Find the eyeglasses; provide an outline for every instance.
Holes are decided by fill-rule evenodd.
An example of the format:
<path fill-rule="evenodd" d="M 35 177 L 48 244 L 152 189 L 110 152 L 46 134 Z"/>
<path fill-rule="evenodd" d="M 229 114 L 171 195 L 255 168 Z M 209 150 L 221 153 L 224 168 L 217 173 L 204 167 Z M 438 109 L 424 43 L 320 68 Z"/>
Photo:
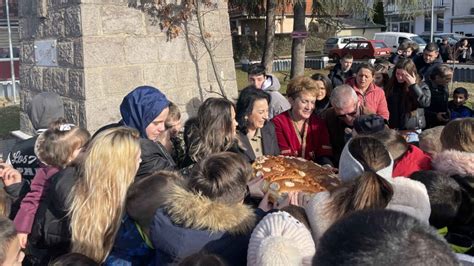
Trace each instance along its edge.
<path fill-rule="evenodd" d="M 357 110 L 355 110 L 354 112 L 338 115 L 336 116 L 339 118 L 345 118 L 347 116 L 351 117 L 355 117 L 357 114 Z"/>

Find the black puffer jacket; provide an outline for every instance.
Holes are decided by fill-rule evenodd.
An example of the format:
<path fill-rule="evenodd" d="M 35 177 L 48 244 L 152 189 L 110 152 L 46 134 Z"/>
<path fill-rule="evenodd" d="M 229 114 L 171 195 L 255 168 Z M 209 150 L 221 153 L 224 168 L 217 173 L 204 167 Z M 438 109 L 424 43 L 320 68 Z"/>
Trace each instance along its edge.
<path fill-rule="evenodd" d="M 70 195 L 76 179 L 76 168 L 69 167 L 62 170 L 51 177 L 51 183 L 44 199 L 40 202 L 31 233 L 28 239 L 28 243 L 36 250 L 44 250 L 44 252 L 34 252 L 43 255 L 36 258 L 39 262 L 48 262 L 49 260 L 69 252 L 71 235 L 69 227 L 70 221 L 67 214 L 70 204 Z"/>
<path fill-rule="evenodd" d="M 395 86 L 390 94 L 387 94 L 387 103 L 390 114 L 389 123 L 390 127 L 403 130 L 407 129 L 411 130 L 418 129 L 423 129 L 426 125 L 426 121 L 424 113 L 424 108 L 430 106 L 431 98 L 431 93 L 427 84 L 423 82 L 419 84 L 414 84 L 408 87 L 408 93 L 403 92 L 404 88 L 396 85 Z M 407 124 L 411 117 L 412 119 L 418 123 Z M 407 104 L 410 100 L 412 108 L 407 109 L 409 105 Z M 415 128 L 412 127 L 416 124 Z"/>

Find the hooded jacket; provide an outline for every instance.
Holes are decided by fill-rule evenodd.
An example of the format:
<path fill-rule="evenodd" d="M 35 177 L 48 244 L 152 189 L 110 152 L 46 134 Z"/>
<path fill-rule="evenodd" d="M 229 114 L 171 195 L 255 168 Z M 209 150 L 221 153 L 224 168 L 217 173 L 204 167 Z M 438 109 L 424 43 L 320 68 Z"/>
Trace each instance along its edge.
<path fill-rule="evenodd" d="M 27 111 L 28 116 L 35 130 L 37 135 L 47 129 L 50 123 L 60 118 L 64 118 L 64 105 L 60 96 L 53 92 L 44 92 L 34 96 Z M 26 184 L 28 187 L 36 173 L 36 171 L 39 167 L 39 161 L 34 152 L 34 146 L 36 142 L 37 136 L 19 142 L 15 144 L 8 155 L 7 161 L 17 170 L 22 173 L 22 177 L 28 182 Z"/>
<path fill-rule="evenodd" d="M 287 110 L 291 108 L 291 106 L 288 101 L 279 91 L 281 86 L 279 80 L 273 75 L 267 73 L 266 79 L 262 87 L 262 91 L 263 90 L 271 96 L 271 99 L 269 107 L 269 119 L 270 119 Z"/>
<path fill-rule="evenodd" d="M 433 168 L 436 170 L 453 177 L 458 182 L 462 189 L 462 199 L 461 206 L 456 219 L 456 224 L 464 225 L 465 224 L 470 224 L 472 230 L 474 233 L 474 153 L 465 152 L 453 150 L 446 150 L 435 155 L 432 162 Z"/>
<path fill-rule="evenodd" d="M 156 251 L 156 265 L 175 265 L 188 256 L 203 250 L 219 256 L 229 265 L 246 265 L 247 250 L 251 233 L 256 224 L 261 216 L 249 207 L 243 204 L 235 204 L 231 205 L 215 202 L 200 194 L 193 193 L 178 185 L 173 185 L 170 189 L 167 199 L 163 207 L 158 209 L 155 214 L 150 230 L 151 239 Z"/>
<path fill-rule="evenodd" d="M 148 86 L 143 86 L 137 88 L 125 96 L 120 107 L 120 112 L 123 119 L 118 123 L 107 125 L 100 129 L 95 133 L 94 137 L 100 132 L 109 128 L 123 126 L 127 126 L 138 130 L 140 134 L 141 157 L 142 161 L 136 175 L 137 180 L 159 170 L 173 170 L 175 167 L 175 163 L 171 156 L 164 147 L 158 142 L 148 139 L 146 132 L 147 127 L 156 117 L 160 115 L 163 110 L 169 106 L 169 102 L 165 95 L 155 88 Z"/>

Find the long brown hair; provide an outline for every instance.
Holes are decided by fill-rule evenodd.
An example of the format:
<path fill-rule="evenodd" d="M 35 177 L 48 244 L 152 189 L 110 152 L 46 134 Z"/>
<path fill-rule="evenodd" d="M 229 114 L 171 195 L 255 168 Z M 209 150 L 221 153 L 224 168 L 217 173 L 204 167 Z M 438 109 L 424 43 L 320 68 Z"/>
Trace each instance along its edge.
<path fill-rule="evenodd" d="M 391 165 L 391 159 L 389 154 L 382 143 L 376 139 L 371 137 L 356 137 L 349 144 L 349 151 L 352 155 L 364 168 L 362 175 L 346 185 L 338 189 L 332 193 L 332 201 L 326 207 L 327 213 L 337 220 L 354 211 L 366 209 L 370 209 L 385 208 L 393 196 L 393 189 L 388 181 L 375 172 Z"/>
<path fill-rule="evenodd" d="M 405 106 L 405 110 L 408 112 L 415 110 L 418 108 L 417 98 L 409 88 L 408 84 L 406 82 L 400 83 L 398 82 L 396 72 L 398 69 L 402 69 L 406 71 L 411 75 L 415 75 L 416 79 L 416 85 L 421 83 L 420 75 L 419 77 L 416 66 L 411 58 L 401 58 L 397 63 L 394 68 L 392 76 L 387 85 L 385 89 L 384 87 L 386 98 L 390 97 L 394 94 L 394 90 L 401 89 L 401 101 Z"/>
<path fill-rule="evenodd" d="M 196 123 L 191 131 L 189 138 L 189 156 L 194 162 L 198 162 L 201 160 L 214 153 L 226 151 L 230 149 L 236 142 L 236 138 L 234 124 L 231 113 L 235 108 L 232 102 L 223 98 L 208 98 L 200 107 L 196 119 Z"/>
<path fill-rule="evenodd" d="M 444 150 L 450 149 L 465 152 L 474 153 L 474 118 L 462 118 L 451 121 L 447 124 L 442 131 L 440 139 Z"/>

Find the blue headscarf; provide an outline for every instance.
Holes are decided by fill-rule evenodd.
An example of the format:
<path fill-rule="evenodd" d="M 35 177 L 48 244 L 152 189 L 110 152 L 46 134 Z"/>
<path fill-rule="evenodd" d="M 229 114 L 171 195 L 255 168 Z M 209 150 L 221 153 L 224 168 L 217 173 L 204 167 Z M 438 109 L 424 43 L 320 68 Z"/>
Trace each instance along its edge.
<path fill-rule="evenodd" d="M 169 106 L 170 102 L 160 90 L 150 86 L 142 86 L 136 88 L 126 96 L 124 98 L 120 106 L 120 111 L 122 118 L 123 125 L 137 129 L 139 131 L 142 138 L 147 138 L 146 131 L 146 127 L 158 116 L 159 116 L 164 109 Z"/>

